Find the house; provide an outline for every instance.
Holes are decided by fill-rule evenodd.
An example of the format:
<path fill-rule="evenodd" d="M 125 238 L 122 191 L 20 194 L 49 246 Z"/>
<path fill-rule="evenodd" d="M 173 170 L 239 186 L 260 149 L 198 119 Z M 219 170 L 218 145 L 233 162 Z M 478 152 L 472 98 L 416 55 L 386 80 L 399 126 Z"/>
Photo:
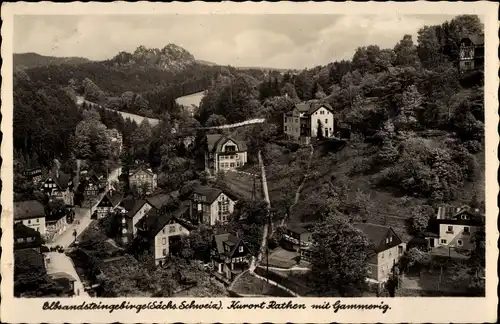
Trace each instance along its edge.
<path fill-rule="evenodd" d="M 36 167 L 34 168 L 30 168 L 25 170 L 23 174 L 27 179 L 29 181 L 35 185 L 39 185 L 42 180 L 42 170 L 40 167 Z"/>
<path fill-rule="evenodd" d="M 110 140 L 112 148 L 116 149 L 118 155 L 122 152 L 123 148 L 123 139 L 122 135 L 118 130 L 114 129 L 107 129 L 106 132 L 107 135 Z"/>
<path fill-rule="evenodd" d="M 56 272 L 52 273 L 49 273 L 48 276 L 50 279 L 63 288 L 63 290 L 60 296 L 58 297 L 72 297 L 76 295 L 76 291 L 75 284 L 76 280 L 74 277 L 67 273 L 63 272 Z"/>
<path fill-rule="evenodd" d="M 217 188 L 213 188 L 205 186 L 201 186 L 193 190 L 190 198 L 189 219 L 195 223 L 200 223 L 212 226 L 218 223 L 223 224 L 228 222 L 230 216 L 233 212 L 236 201 L 236 198 L 228 194 Z"/>
<path fill-rule="evenodd" d="M 484 35 L 472 35 L 467 37 L 463 37 L 460 42 L 459 67 L 460 72 L 463 73 L 471 71 L 475 71 L 484 69 Z"/>
<path fill-rule="evenodd" d="M 478 209 L 473 209 L 468 206 L 464 206 L 460 207 L 439 207 L 437 212 L 436 219 L 430 220 L 425 237 L 429 244 L 430 248 L 438 247 L 442 246 L 446 247 L 461 248 L 470 250 L 474 248 L 474 243 L 470 240 L 474 233 L 484 228 L 484 217 Z"/>
<path fill-rule="evenodd" d="M 312 232 L 305 228 L 301 226 L 293 224 L 287 224 L 284 230 L 282 238 L 283 238 L 283 244 L 287 249 L 295 251 L 299 251 L 301 247 L 312 244 Z"/>
<path fill-rule="evenodd" d="M 40 232 L 36 231 L 36 230 L 21 223 L 15 223 L 14 226 L 13 236 L 14 236 L 14 250 L 25 249 L 35 249 L 40 252 L 40 249 L 44 242 L 41 236 Z"/>
<path fill-rule="evenodd" d="M 83 181 L 84 187 L 84 192 L 83 192 L 85 197 L 92 197 L 96 196 L 104 189 L 103 184 L 101 180 L 93 171 L 83 170 L 82 171 L 80 176 Z"/>
<path fill-rule="evenodd" d="M 206 136 L 207 148 L 205 152 L 205 170 L 212 174 L 216 174 L 221 171 L 233 170 L 246 164 L 247 162 L 247 147 L 245 141 L 239 141 L 233 138 L 219 134 L 210 134 Z"/>
<path fill-rule="evenodd" d="M 283 130 L 286 137 L 290 139 L 308 142 L 311 137 L 317 137 L 319 134 L 326 138 L 333 137 L 334 135 L 334 112 L 332 107 L 326 103 L 320 103 L 316 101 L 311 101 L 304 103 L 296 104 L 292 110 L 283 114 Z M 321 129 L 321 135 L 319 133 L 318 129 Z"/>
<path fill-rule="evenodd" d="M 141 236 L 146 238 L 149 242 L 149 249 L 153 256 L 155 261 L 155 265 L 161 265 L 165 264 L 168 257 L 171 253 L 175 253 L 180 247 L 180 240 L 182 236 L 189 235 L 190 230 L 192 227 L 181 219 L 183 214 L 187 212 L 188 208 L 188 204 L 181 204 L 178 209 L 171 213 L 162 213 L 158 210 L 154 208 L 150 210 L 147 214 L 137 225 L 139 231 Z"/>
<path fill-rule="evenodd" d="M 151 169 L 147 168 L 140 167 L 137 169 L 129 172 L 129 182 L 130 188 L 134 188 L 139 189 L 145 188 L 146 192 L 144 193 L 149 194 L 155 190 L 157 186 L 157 175 Z"/>
<path fill-rule="evenodd" d="M 56 213 L 52 215 L 48 215 L 46 218 L 46 227 L 47 235 L 53 236 L 59 234 L 60 234 L 66 230 L 68 223 L 67 219 L 67 215 L 64 213 Z"/>
<path fill-rule="evenodd" d="M 217 272 L 224 275 L 227 279 L 231 280 L 234 276 L 243 271 L 248 267 L 249 250 L 243 240 L 236 236 L 229 233 L 221 233 L 213 236 L 211 250 L 212 263 Z"/>
<path fill-rule="evenodd" d="M 137 232 L 136 226 L 140 220 L 144 217 L 153 206 L 145 200 L 126 199 L 121 202 L 120 206 L 122 210 L 120 213 L 121 219 L 120 219 L 122 238 L 122 242 L 125 244 L 129 242 L 132 238 L 136 236 Z"/>
<path fill-rule="evenodd" d="M 109 192 L 102 197 L 102 198 L 96 207 L 96 215 L 98 219 L 104 218 L 105 217 L 112 212 L 118 207 L 121 202 L 123 198 L 123 196 L 119 194 L 113 194 Z"/>
<path fill-rule="evenodd" d="M 26 248 L 24 249 L 15 249 L 13 254 L 14 258 L 14 280 L 21 276 L 33 276 L 33 274 L 38 274 L 45 275 L 47 267 L 45 257 L 38 249 Z M 14 282 L 14 295 L 17 297 L 26 297 L 26 291 L 23 287 L 17 288 Z"/>
<path fill-rule="evenodd" d="M 63 200 L 66 205 L 72 206 L 74 197 L 73 188 L 73 181 L 71 175 L 65 173 L 61 171 L 57 168 L 54 168 L 49 174 L 43 183 L 40 190 L 49 196 L 50 199 L 59 199 Z"/>
<path fill-rule="evenodd" d="M 28 227 L 33 229 L 40 233 L 43 238 L 46 233 L 46 217 L 45 208 L 43 204 L 36 200 L 29 200 L 27 201 L 14 202 L 14 223 L 21 223 Z"/>
<path fill-rule="evenodd" d="M 373 254 L 368 261 L 368 278 L 380 282 L 386 281 L 391 274 L 394 265 L 397 263 L 404 253 L 406 246 L 391 227 L 366 223 L 361 223 L 359 224 L 354 224 L 354 227 L 362 231 L 368 238 L 373 247 Z"/>

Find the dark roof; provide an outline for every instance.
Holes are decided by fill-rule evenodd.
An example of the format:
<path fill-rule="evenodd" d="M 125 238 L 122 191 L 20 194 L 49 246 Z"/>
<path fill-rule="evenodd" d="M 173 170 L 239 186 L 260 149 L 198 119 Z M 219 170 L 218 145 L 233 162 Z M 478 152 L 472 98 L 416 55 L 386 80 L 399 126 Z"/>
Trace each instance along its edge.
<path fill-rule="evenodd" d="M 57 221 L 67 216 L 65 212 L 55 212 L 51 214 L 49 213 L 46 217 L 46 222 Z"/>
<path fill-rule="evenodd" d="M 123 206 L 127 211 L 126 218 L 131 218 L 135 216 L 136 214 L 147 202 L 148 201 L 140 199 L 138 200 L 125 200 L 121 202 L 121 206 Z"/>
<path fill-rule="evenodd" d="M 287 224 L 286 228 L 291 231 L 298 234 L 302 234 L 308 232 L 309 232 L 309 230 L 301 226 L 293 224 Z"/>
<path fill-rule="evenodd" d="M 153 176 L 154 174 L 154 172 L 149 168 L 143 166 L 139 166 L 138 168 L 129 171 L 129 176 L 132 176 L 141 171 L 143 171 Z"/>
<path fill-rule="evenodd" d="M 295 105 L 295 109 L 296 108 L 302 113 L 309 114 L 309 115 L 313 113 L 317 110 L 322 107 L 324 107 L 333 113 L 334 112 L 332 107 L 328 103 L 312 102 L 307 102 L 305 103 L 300 103 Z"/>
<path fill-rule="evenodd" d="M 171 213 L 160 213 L 158 210 L 154 208 L 149 211 L 146 218 L 143 219 L 150 235 L 152 237 L 156 236 L 169 222 L 173 220 L 188 229 L 190 228 L 181 220 L 179 218 L 188 210 L 189 206 L 188 202 L 181 202 L 181 203 L 175 211 Z"/>
<path fill-rule="evenodd" d="M 221 193 L 223 193 L 221 189 L 204 186 L 200 186 L 193 190 L 193 195 L 198 194 L 205 197 L 206 198 L 202 201 L 211 204 L 218 198 Z"/>
<path fill-rule="evenodd" d="M 38 251 L 34 249 L 24 249 L 20 250 L 14 250 L 14 261 L 16 265 L 20 265 L 31 268 L 37 267 L 45 269 L 45 264 L 43 255 Z"/>
<path fill-rule="evenodd" d="M 239 238 L 229 233 L 221 233 L 223 234 L 214 235 L 215 245 L 216 243 L 217 252 L 221 255 L 223 255 L 232 256 L 242 240 Z M 228 254 L 224 249 L 224 245 L 227 245 L 231 247 L 231 249 Z"/>
<path fill-rule="evenodd" d="M 33 248 L 37 248 L 41 246 L 44 242 L 41 237 L 40 233 L 32 228 L 28 227 L 21 223 L 15 223 L 14 226 L 14 245 L 15 249 Z M 35 240 L 30 242 L 26 241 L 22 243 L 18 243 L 17 240 L 19 237 L 24 239 L 29 238 L 35 238 Z"/>
<path fill-rule="evenodd" d="M 59 170 L 59 172 L 57 172 L 54 168 L 50 173 L 49 175 L 60 189 L 64 190 L 68 188 L 68 187 L 71 183 L 72 182 L 71 175 L 63 172 Z"/>
<path fill-rule="evenodd" d="M 459 207 L 439 207 L 438 212 L 437 219 L 440 224 L 454 224 L 473 225 L 480 224 L 484 222 L 484 215 L 477 209 L 473 209 L 466 205 Z M 461 219 L 463 214 L 470 216 L 469 219 Z"/>
<path fill-rule="evenodd" d="M 238 151 L 246 151 L 247 149 L 246 143 L 243 141 L 237 140 L 231 137 L 225 136 L 221 134 L 208 134 L 206 136 L 208 148 L 209 151 L 212 152 L 214 151 L 219 152 L 222 150 L 222 145 L 228 141 L 229 140 L 233 141 L 234 142 L 238 145 Z"/>
<path fill-rule="evenodd" d="M 361 230 L 368 237 L 370 241 L 374 246 L 375 250 L 377 253 L 386 249 L 385 245 L 384 247 L 386 237 L 388 236 L 389 232 L 393 233 L 399 242 L 398 244 L 401 243 L 401 239 L 399 237 L 391 227 L 386 226 L 367 223 L 358 223 L 353 225 L 354 227 Z"/>
<path fill-rule="evenodd" d="M 168 203 L 172 198 L 172 197 L 170 194 L 166 193 L 163 193 L 156 195 L 146 198 L 147 202 L 152 206 L 155 208 L 159 209 Z"/>
<path fill-rule="evenodd" d="M 102 198 L 98 205 L 99 205 L 107 200 L 111 203 L 113 207 L 115 207 L 120 204 L 123 199 L 123 195 L 117 193 L 112 195 L 111 195 L 108 193 L 106 193 Z"/>
<path fill-rule="evenodd" d="M 17 220 L 27 219 L 41 217 L 45 217 L 45 209 L 43 204 L 36 200 L 30 200 L 26 201 L 14 202 L 14 219 Z"/>
<path fill-rule="evenodd" d="M 49 274 L 49 277 L 54 280 L 58 280 L 63 279 L 68 280 L 72 282 L 76 281 L 76 279 L 72 276 L 69 274 L 65 272 L 55 272 L 57 273 L 53 273 Z"/>
<path fill-rule="evenodd" d="M 473 44 L 476 45 L 484 45 L 484 35 L 470 35 L 467 37 L 463 37 L 470 39 Z"/>

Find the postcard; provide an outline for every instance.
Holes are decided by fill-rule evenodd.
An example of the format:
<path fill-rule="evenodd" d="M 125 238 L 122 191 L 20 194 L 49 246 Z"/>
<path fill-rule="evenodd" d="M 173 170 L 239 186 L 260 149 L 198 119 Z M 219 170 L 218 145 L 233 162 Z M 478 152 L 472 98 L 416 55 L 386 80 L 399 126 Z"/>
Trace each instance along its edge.
<path fill-rule="evenodd" d="M 10 323 L 230 323 L 241 322 L 348 323 L 495 322 L 497 306 L 498 86 L 498 6 L 491 2 L 333 3 L 238 3 L 228 2 L 152 3 L 146 2 L 80 3 L 3 3 L 2 12 L 1 203 L 2 207 L 1 320 Z"/>

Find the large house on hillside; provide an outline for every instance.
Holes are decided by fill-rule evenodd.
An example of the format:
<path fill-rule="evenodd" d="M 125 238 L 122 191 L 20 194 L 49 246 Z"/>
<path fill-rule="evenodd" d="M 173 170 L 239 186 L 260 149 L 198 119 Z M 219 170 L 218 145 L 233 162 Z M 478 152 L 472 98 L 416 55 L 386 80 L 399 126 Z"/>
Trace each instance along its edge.
<path fill-rule="evenodd" d="M 354 224 L 354 227 L 362 231 L 368 238 L 373 247 L 374 254 L 368 261 L 368 278 L 380 282 L 386 281 L 391 274 L 394 265 L 397 263 L 404 253 L 406 246 L 391 227 L 366 223 L 361 223 L 357 224 Z"/>
<path fill-rule="evenodd" d="M 189 210 L 190 220 L 195 223 L 199 223 L 212 226 L 217 223 L 224 224 L 228 222 L 230 216 L 234 210 L 234 207 L 236 202 L 236 198 L 228 194 L 217 188 L 213 188 L 204 186 L 200 186 L 194 190 L 189 203 Z"/>
<path fill-rule="evenodd" d="M 121 218 L 121 236 L 122 242 L 126 244 L 136 236 L 137 232 L 137 225 L 141 219 L 143 219 L 146 215 L 153 207 L 148 201 L 141 199 L 124 199 L 121 203 L 117 210 L 119 210 Z"/>
<path fill-rule="evenodd" d="M 141 167 L 129 172 L 129 182 L 130 188 L 141 189 L 145 188 L 146 192 L 144 193 L 148 194 L 152 193 L 157 187 L 157 174 L 148 168 Z"/>
<path fill-rule="evenodd" d="M 214 235 L 212 239 L 211 254 L 212 263 L 217 272 L 224 275 L 227 279 L 231 280 L 235 276 L 243 271 L 248 267 L 249 249 L 243 240 L 236 236 L 229 233 L 224 233 L 220 234 Z"/>
<path fill-rule="evenodd" d="M 188 207 L 187 203 L 181 203 L 178 209 L 170 213 L 163 213 L 155 208 L 150 209 L 147 213 L 146 217 L 144 217 L 137 223 L 138 234 L 145 238 L 149 244 L 148 250 L 152 255 L 155 261 L 155 265 L 163 265 L 171 254 L 177 252 L 180 248 L 181 240 L 182 236 L 188 236 L 192 227 L 182 220 L 184 214 L 187 213 Z"/>
<path fill-rule="evenodd" d="M 221 171 L 233 170 L 246 164 L 247 162 L 247 150 L 246 143 L 221 134 L 210 134 L 206 136 L 207 149 L 205 153 L 205 169 L 211 174 L 215 174 Z"/>
<path fill-rule="evenodd" d="M 46 233 L 46 215 L 45 208 L 43 204 L 36 200 L 30 200 L 26 201 L 14 202 L 14 224 L 20 223 L 39 232 L 42 237 L 44 237 Z"/>
<path fill-rule="evenodd" d="M 334 113 L 333 108 L 328 104 L 314 101 L 304 103 L 296 104 L 293 109 L 283 114 L 283 131 L 287 138 L 295 140 L 299 140 L 307 142 L 312 137 L 322 136 L 326 138 L 333 137 L 334 133 Z"/>
<path fill-rule="evenodd" d="M 478 209 L 473 209 L 468 206 L 460 207 L 439 207 L 436 218 L 431 220 L 425 234 L 425 238 L 428 243 L 428 247 L 433 248 L 438 247 L 457 248 L 461 248 L 470 250 L 474 248 L 474 244 L 471 239 L 474 233 L 484 228 L 484 216 L 480 213 Z"/>
<path fill-rule="evenodd" d="M 114 129 L 106 129 L 106 134 L 109 139 L 111 143 L 112 148 L 116 149 L 117 153 L 119 154 L 122 152 L 123 148 L 123 139 L 122 135 L 118 130 Z"/>
<path fill-rule="evenodd" d="M 470 35 L 472 36 L 465 37 L 460 40 L 460 46 L 459 69 L 461 73 L 480 70 L 484 68 L 484 35 Z"/>
<path fill-rule="evenodd" d="M 54 168 L 42 184 L 41 191 L 48 195 L 52 199 L 59 199 L 63 201 L 66 205 L 73 206 L 74 202 L 73 181 L 70 175 L 65 173 L 56 168 Z"/>

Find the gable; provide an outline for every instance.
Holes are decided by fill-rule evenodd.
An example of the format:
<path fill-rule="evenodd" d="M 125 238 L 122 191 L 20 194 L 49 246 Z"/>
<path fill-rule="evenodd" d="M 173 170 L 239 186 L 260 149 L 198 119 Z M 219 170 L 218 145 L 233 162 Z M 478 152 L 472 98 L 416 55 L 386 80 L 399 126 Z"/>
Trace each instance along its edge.
<path fill-rule="evenodd" d="M 98 207 L 113 207 L 113 205 L 108 195 L 105 195 L 101 200 L 97 206 Z"/>
<path fill-rule="evenodd" d="M 391 227 L 390 227 L 385 236 L 381 242 L 377 250 L 381 252 L 396 246 L 402 243 L 402 242 L 398 236 Z"/>
<path fill-rule="evenodd" d="M 132 177 L 145 176 L 151 177 L 152 175 L 151 173 L 143 169 L 142 169 L 138 171 L 132 175 Z"/>
<path fill-rule="evenodd" d="M 225 152 L 226 146 L 235 146 L 235 151 L 238 151 L 239 149 L 238 144 L 231 140 L 232 139 L 228 139 L 224 142 L 223 142 L 221 150 Z"/>

